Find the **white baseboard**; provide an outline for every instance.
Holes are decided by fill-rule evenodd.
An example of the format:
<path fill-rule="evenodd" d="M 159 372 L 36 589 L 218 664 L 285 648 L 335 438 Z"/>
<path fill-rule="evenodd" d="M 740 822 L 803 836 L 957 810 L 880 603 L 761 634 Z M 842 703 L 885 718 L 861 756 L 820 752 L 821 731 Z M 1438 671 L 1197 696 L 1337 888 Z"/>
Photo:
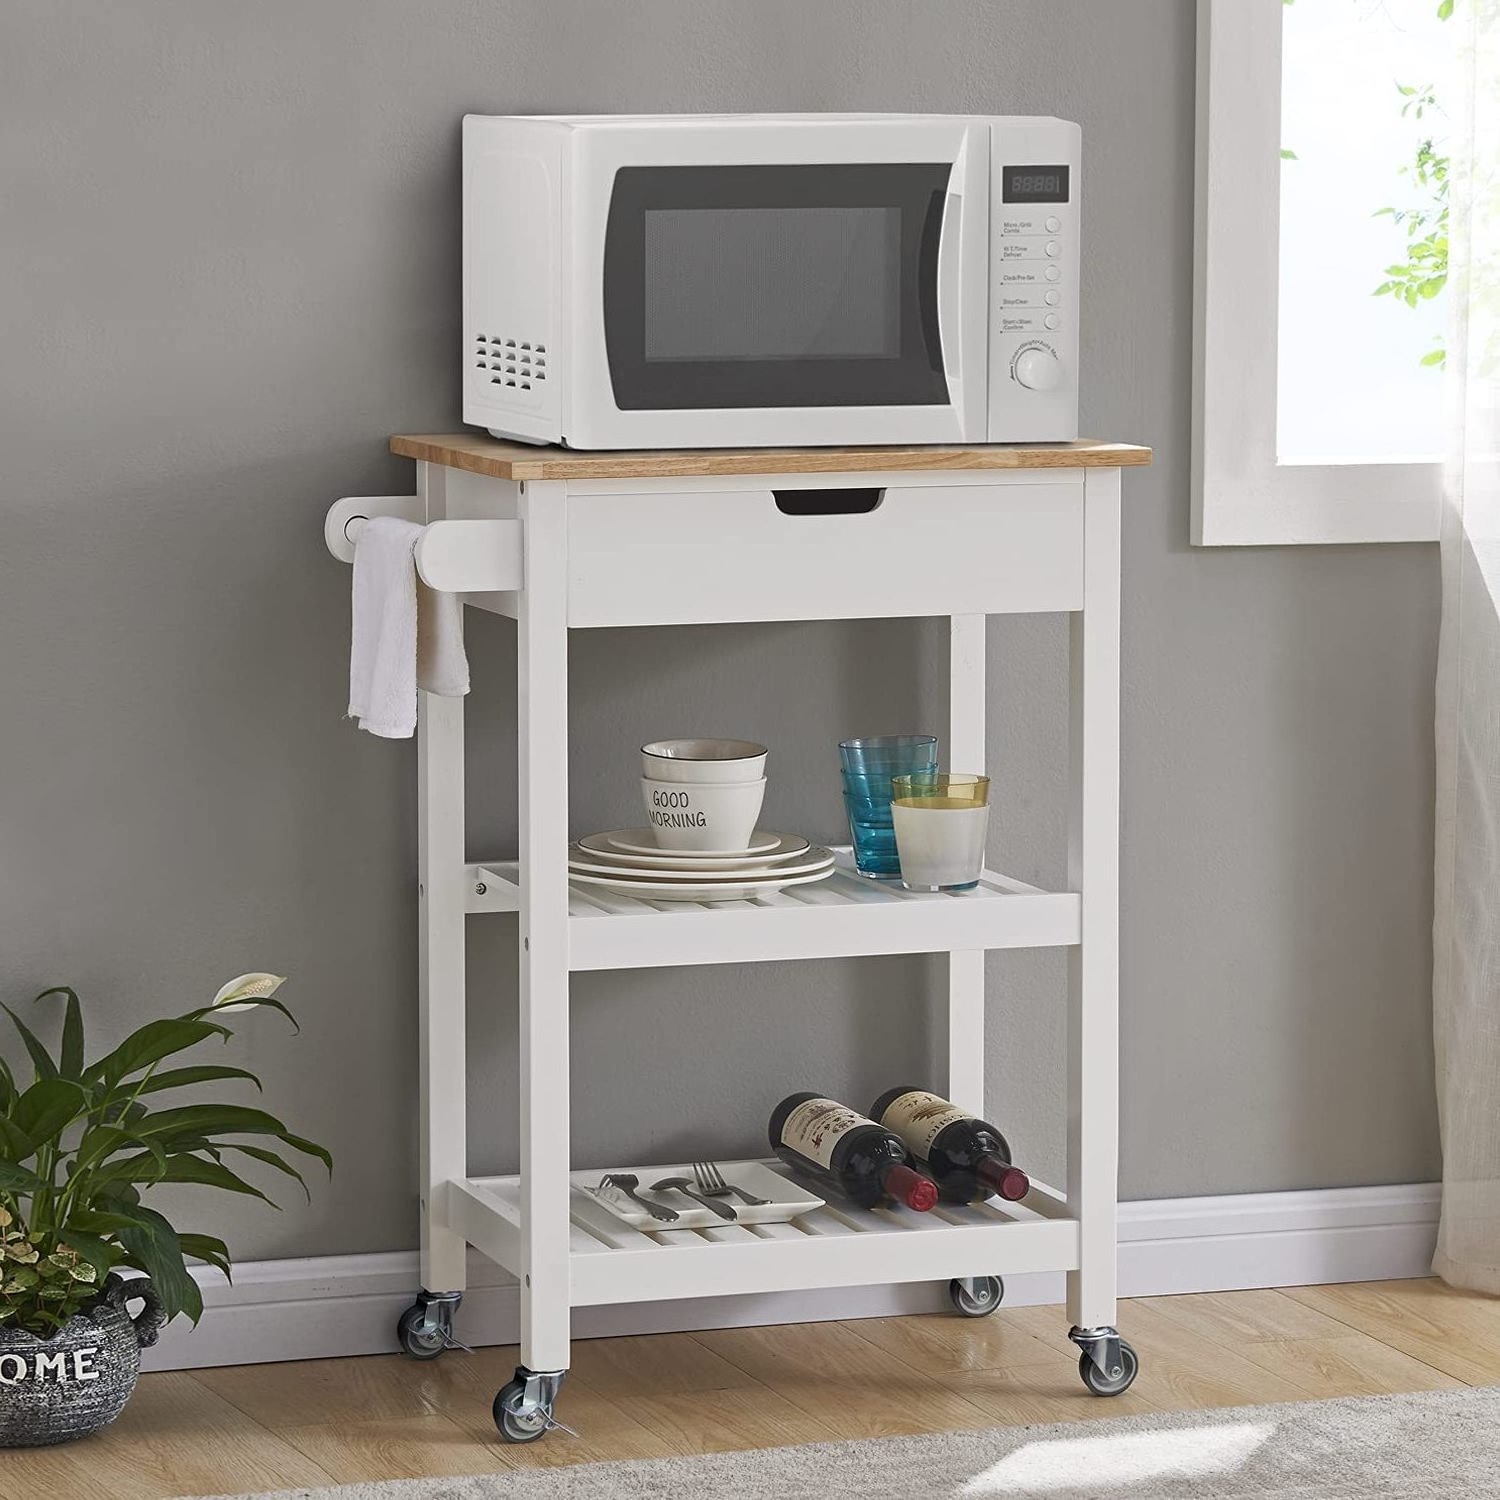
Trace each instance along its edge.
<path fill-rule="evenodd" d="M 1119 1291 L 1124 1297 L 1428 1276 L 1434 1252 L 1440 1191 L 1436 1183 L 1132 1202 L 1120 1205 Z M 397 1316 L 412 1302 L 419 1279 L 415 1252 L 241 1263 L 231 1287 L 211 1271 L 201 1273 L 206 1309 L 198 1329 L 177 1320 L 146 1355 L 143 1367 L 157 1370 L 391 1352 Z M 924 1284 L 702 1299 L 579 1309 L 574 1318 L 575 1337 L 869 1317 L 933 1310 L 947 1306 L 944 1286 Z M 516 1283 L 488 1262 L 471 1253 L 470 1283 L 459 1318 L 459 1337 L 473 1345 L 511 1343 L 518 1337 L 519 1309 Z M 1006 1305 L 1050 1304 L 1063 1300 L 1062 1275 L 1037 1274 L 1007 1278 Z"/>

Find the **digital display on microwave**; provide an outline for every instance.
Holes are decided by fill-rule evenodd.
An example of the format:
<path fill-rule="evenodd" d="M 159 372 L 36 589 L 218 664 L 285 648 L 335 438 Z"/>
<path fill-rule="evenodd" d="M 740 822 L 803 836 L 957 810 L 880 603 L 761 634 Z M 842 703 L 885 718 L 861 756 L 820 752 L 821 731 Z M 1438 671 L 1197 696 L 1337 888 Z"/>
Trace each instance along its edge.
<path fill-rule="evenodd" d="M 1069 165 L 1054 165 L 1003 166 L 1003 201 L 1009 203 L 1066 203 L 1069 198 Z"/>

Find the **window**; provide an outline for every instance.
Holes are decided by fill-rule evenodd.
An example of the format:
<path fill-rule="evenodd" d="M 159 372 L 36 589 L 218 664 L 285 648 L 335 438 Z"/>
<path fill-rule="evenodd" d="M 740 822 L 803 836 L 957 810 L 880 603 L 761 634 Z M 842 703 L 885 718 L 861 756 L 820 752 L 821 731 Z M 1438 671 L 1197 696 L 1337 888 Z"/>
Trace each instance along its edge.
<path fill-rule="evenodd" d="M 1439 534 L 1446 284 L 1446 181 L 1449 120 L 1445 107 L 1456 99 L 1457 32 L 1447 0 L 1199 0 L 1199 63 L 1193 541 L 1202 544 L 1434 540 Z"/>

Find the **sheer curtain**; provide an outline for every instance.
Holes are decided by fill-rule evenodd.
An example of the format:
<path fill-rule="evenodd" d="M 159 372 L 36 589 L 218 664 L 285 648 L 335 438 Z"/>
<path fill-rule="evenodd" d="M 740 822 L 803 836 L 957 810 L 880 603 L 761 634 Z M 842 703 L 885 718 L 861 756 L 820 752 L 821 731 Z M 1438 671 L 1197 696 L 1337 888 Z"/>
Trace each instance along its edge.
<path fill-rule="evenodd" d="M 1500 1295 L 1500 0 L 1462 0 L 1454 22 L 1468 28 L 1466 103 L 1451 188 L 1451 279 L 1455 316 L 1447 363 L 1453 417 L 1442 542 L 1443 605 L 1437 688 L 1437 818 L 1434 944 L 1434 1015 L 1438 1097 L 1444 1162 L 1441 1222 L 1435 1271 L 1453 1284 Z"/>

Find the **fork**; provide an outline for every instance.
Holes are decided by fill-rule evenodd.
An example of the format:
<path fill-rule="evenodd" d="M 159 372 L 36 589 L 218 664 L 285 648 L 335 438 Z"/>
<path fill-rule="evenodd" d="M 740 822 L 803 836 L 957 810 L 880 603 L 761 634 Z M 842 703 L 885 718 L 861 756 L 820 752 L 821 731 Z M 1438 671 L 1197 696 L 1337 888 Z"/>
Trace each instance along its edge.
<path fill-rule="evenodd" d="M 667 1206 L 641 1197 L 636 1191 L 640 1180 L 635 1174 L 619 1173 L 609 1173 L 602 1178 L 600 1188 L 612 1188 L 635 1203 L 654 1219 L 664 1223 L 673 1223 L 679 1218 L 679 1213 Z"/>
<path fill-rule="evenodd" d="M 740 1201 L 747 1206 L 765 1206 L 770 1201 L 755 1196 L 739 1186 L 727 1182 L 716 1164 L 709 1162 L 693 1163 L 692 1171 L 700 1194 L 710 1197 L 737 1195 Z"/>

